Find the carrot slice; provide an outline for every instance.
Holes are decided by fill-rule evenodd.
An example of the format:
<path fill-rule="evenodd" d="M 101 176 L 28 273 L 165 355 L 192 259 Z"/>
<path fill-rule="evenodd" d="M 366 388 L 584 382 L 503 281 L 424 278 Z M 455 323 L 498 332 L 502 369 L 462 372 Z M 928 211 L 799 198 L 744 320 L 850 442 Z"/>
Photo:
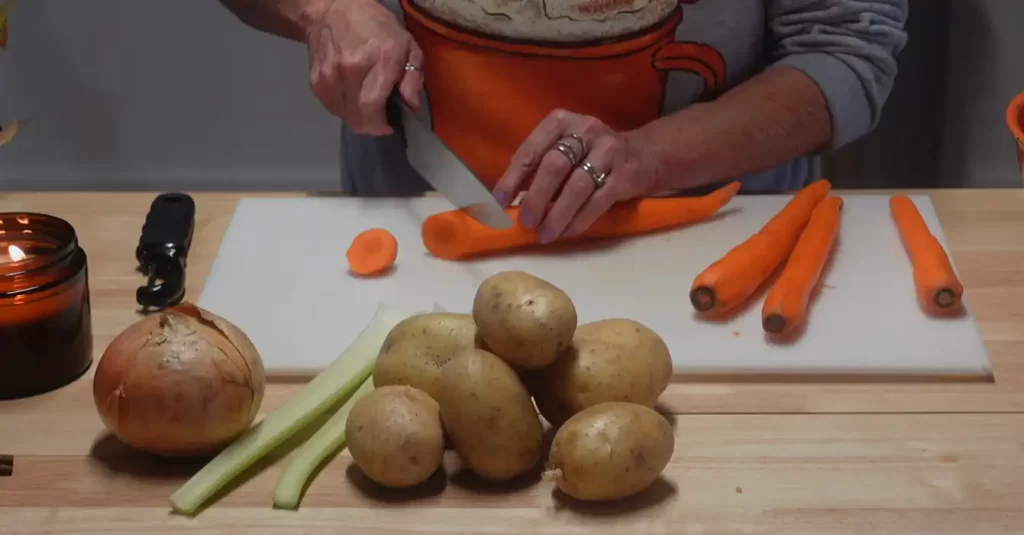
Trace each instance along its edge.
<path fill-rule="evenodd" d="M 890 210 L 905 250 L 913 266 L 913 279 L 918 300 L 923 310 L 929 315 L 943 315 L 956 310 L 962 302 L 963 287 L 954 270 L 948 255 L 940 242 L 931 232 L 916 206 L 907 195 L 897 194 L 890 197 Z"/>
<path fill-rule="evenodd" d="M 775 335 L 788 335 L 796 332 L 805 325 L 811 294 L 818 283 L 822 272 L 832 250 L 839 230 L 840 218 L 843 206 L 843 198 L 831 196 L 821 202 L 813 211 L 806 227 L 801 234 L 780 276 L 768 293 L 762 307 L 762 325 L 765 332 Z"/>
<path fill-rule="evenodd" d="M 347 251 L 346 256 L 352 273 L 359 275 L 373 275 L 386 271 L 392 267 L 397 257 L 398 243 L 394 235 L 382 228 L 372 228 L 362 232 L 355 237 Z"/>
<path fill-rule="evenodd" d="M 557 241 L 565 242 L 601 238 L 632 236 L 692 223 L 709 218 L 729 202 L 740 189 L 740 182 L 732 182 L 706 195 L 698 197 L 647 198 L 619 203 L 611 208 L 583 233 L 572 237 L 564 237 Z M 505 209 L 515 223 L 510 229 L 493 229 L 477 222 L 461 211 L 447 211 L 429 216 L 424 222 L 422 228 L 422 239 L 427 250 L 436 257 L 448 260 L 459 260 L 478 255 L 509 250 L 540 243 L 536 229 L 521 227 L 518 222 L 518 207 Z"/>
<path fill-rule="evenodd" d="M 707 314 L 720 314 L 730 312 L 743 303 L 763 284 L 790 253 L 807 223 L 815 207 L 824 199 L 831 189 L 831 183 L 823 179 L 805 186 L 770 220 L 755 234 L 729 251 L 697 276 L 693 282 L 689 296 L 693 307 L 699 312 Z"/>

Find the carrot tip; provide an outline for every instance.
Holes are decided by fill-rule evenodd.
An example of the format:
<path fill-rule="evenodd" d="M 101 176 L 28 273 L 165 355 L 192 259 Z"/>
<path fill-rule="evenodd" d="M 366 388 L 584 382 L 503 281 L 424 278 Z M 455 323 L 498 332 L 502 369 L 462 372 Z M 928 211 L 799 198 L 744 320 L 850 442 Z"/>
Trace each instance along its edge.
<path fill-rule="evenodd" d="M 689 295 L 691 303 L 696 310 L 702 312 L 706 312 L 714 308 L 717 303 L 716 295 L 713 289 L 705 286 L 701 286 L 692 290 Z"/>
<path fill-rule="evenodd" d="M 763 318 L 762 322 L 763 330 L 768 333 L 773 334 L 780 334 L 785 330 L 786 326 L 785 319 L 780 315 L 774 313 Z"/>
<path fill-rule="evenodd" d="M 933 298 L 935 305 L 941 308 L 948 308 L 954 305 L 957 300 L 955 292 L 948 288 L 942 288 L 936 292 Z"/>

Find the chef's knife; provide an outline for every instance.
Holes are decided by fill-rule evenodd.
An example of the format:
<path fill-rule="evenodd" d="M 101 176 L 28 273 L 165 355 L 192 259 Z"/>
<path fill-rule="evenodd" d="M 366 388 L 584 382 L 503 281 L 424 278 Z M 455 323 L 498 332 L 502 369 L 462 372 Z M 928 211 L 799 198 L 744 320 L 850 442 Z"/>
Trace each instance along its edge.
<path fill-rule="evenodd" d="M 410 108 L 397 93 L 390 99 L 391 114 L 401 117 L 401 130 L 405 138 L 407 159 L 413 168 L 438 192 L 447 198 L 454 206 L 482 224 L 498 229 L 509 228 L 514 224 L 503 208 L 465 163 L 432 131 L 428 114 L 425 107 L 418 112 Z"/>

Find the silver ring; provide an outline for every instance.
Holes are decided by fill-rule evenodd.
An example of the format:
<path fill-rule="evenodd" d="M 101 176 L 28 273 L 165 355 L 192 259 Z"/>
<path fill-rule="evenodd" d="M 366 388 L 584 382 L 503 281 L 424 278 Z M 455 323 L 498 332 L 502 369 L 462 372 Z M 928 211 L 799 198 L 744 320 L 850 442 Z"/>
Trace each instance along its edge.
<path fill-rule="evenodd" d="M 568 134 L 568 138 L 575 140 L 580 144 L 583 157 L 586 156 L 589 152 L 588 146 L 585 140 L 580 136 L 576 134 Z"/>
<path fill-rule="evenodd" d="M 415 65 L 410 63 L 406 63 L 404 67 L 405 71 L 421 71 L 423 70 L 419 67 Z"/>
<path fill-rule="evenodd" d="M 571 167 L 575 167 L 578 165 L 580 156 L 577 154 L 575 149 L 569 144 L 564 141 L 557 141 L 552 148 L 566 156 L 570 163 Z"/>
<path fill-rule="evenodd" d="M 601 189 L 606 183 L 608 173 L 597 171 L 595 167 L 589 162 L 584 162 L 579 168 L 591 176 L 595 186 L 595 189 Z"/>

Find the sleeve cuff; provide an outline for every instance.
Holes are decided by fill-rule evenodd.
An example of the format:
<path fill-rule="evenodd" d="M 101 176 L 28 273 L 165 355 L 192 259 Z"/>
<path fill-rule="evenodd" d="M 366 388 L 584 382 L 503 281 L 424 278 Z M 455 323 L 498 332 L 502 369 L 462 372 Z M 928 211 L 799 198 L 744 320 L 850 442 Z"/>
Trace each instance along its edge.
<path fill-rule="evenodd" d="M 774 65 L 792 67 L 802 72 L 813 80 L 822 92 L 828 104 L 832 127 L 832 137 L 829 144 L 824 147 L 821 152 L 838 149 L 868 133 L 873 127 L 872 112 L 861 81 L 855 72 L 846 64 L 835 56 L 822 53 L 801 53 L 788 55 L 775 62 Z"/>

